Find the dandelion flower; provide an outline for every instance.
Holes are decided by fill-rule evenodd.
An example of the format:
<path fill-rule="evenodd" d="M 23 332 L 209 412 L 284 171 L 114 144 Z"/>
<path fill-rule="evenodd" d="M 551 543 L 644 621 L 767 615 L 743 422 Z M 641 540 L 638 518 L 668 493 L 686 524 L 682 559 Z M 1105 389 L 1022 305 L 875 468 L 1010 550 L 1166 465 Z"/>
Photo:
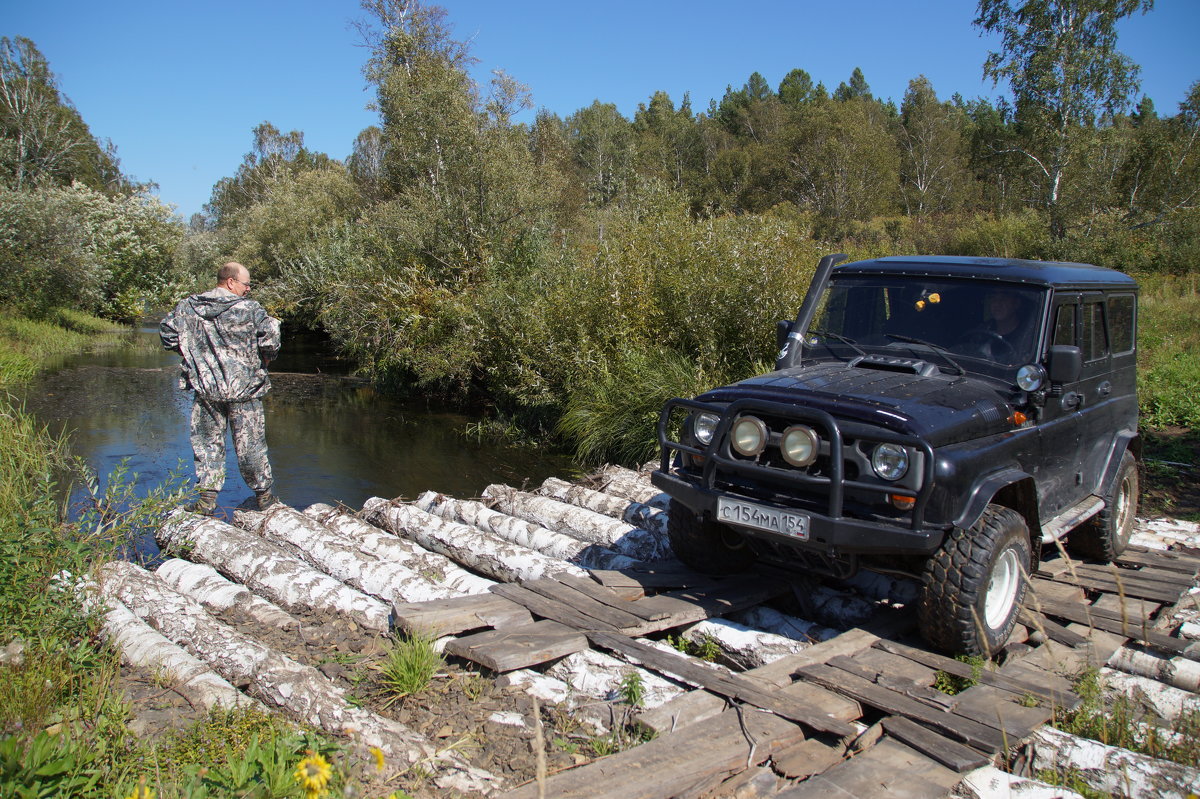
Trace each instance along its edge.
<path fill-rule="evenodd" d="M 370 747 L 369 752 L 373 756 L 376 768 L 378 771 L 382 772 L 385 767 L 385 757 L 383 751 L 378 747 Z"/>
<path fill-rule="evenodd" d="M 309 751 L 308 756 L 300 761 L 296 768 L 294 775 L 296 780 L 309 796 L 317 796 L 325 789 L 329 782 L 332 772 L 332 768 L 322 755 Z"/>
<path fill-rule="evenodd" d="M 154 791 L 147 787 L 143 782 L 134 788 L 133 792 L 126 797 L 126 799 L 155 799 Z"/>

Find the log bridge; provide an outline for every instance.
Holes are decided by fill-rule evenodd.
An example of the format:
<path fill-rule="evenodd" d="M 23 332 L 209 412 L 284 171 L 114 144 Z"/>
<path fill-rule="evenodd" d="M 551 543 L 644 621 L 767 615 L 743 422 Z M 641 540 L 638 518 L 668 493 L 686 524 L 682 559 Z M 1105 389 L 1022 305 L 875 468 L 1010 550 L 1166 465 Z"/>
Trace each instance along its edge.
<path fill-rule="evenodd" d="M 234 514 L 234 525 L 177 511 L 158 535 L 163 546 L 187 554 L 148 572 L 125 562 L 106 565 L 88 596 L 106 609 L 106 629 L 130 663 L 167 669 L 180 692 L 204 707 L 262 702 L 365 747 L 379 747 L 402 762 L 433 763 L 442 790 L 523 797 L 892 796 L 896 797 L 1007 796 L 1040 770 L 1072 769 L 1094 788 L 1128 796 L 1169 796 L 1200 792 L 1200 770 L 1070 737 L 1047 724 L 1080 704 L 1070 679 L 1089 666 L 1109 675 L 1119 691 L 1145 699 L 1147 722 L 1168 726 L 1172 713 L 1200 712 L 1200 642 L 1179 633 L 1200 620 L 1196 528 L 1140 524 L 1134 545 L 1113 565 L 1073 561 L 1062 551 L 1041 561 L 1019 628 L 1003 650 L 981 666 L 932 653 L 913 637 L 912 582 L 873 574 L 827 585 L 769 568 L 722 580 L 690 572 L 672 557 L 665 537 L 666 501 L 641 473 L 609 467 L 576 485 L 550 479 L 535 493 L 491 485 L 478 503 L 428 493 L 412 503 L 371 498 L 360 511 L 321 505 Z M 587 714 L 596 730 L 605 728 L 596 704 L 617 703 L 615 685 L 630 672 L 641 674 L 644 699 L 634 721 L 656 734 L 648 742 L 525 785 L 509 786 L 393 721 L 352 706 L 327 679 L 206 615 L 235 605 L 268 628 L 300 630 L 299 614 L 334 614 L 382 634 L 394 629 L 436 636 L 446 653 L 477 663 L 503 683 Z M 664 644 L 665 635 L 715 648 L 717 664 Z M 955 677 L 968 687 L 952 695 L 937 688 Z"/>

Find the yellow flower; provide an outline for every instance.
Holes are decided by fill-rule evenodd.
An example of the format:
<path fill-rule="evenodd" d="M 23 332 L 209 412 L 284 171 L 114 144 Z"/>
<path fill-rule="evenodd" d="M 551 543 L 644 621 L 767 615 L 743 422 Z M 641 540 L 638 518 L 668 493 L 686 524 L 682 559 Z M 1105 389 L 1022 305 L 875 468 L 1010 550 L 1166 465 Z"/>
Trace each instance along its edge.
<path fill-rule="evenodd" d="M 385 759 L 383 751 L 378 747 L 370 747 L 368 752 L 373 756 L 377 770 L 381 772 L 384 770 L 385 764 Z"/>
<path fill-rule="evenodd" d="M 155 799 L 154 791 L 149 788 L 143 782 L 136 787 L 131 794 L 126 797 L 126 799 Z"/>
<path fill-rule="evenodd" d="M 294 776 L 299 785 L 303 788 L 310 799 L 315 799 L 325 788 L 329 782 L 332 772 L 332 768 L 322 755 L 314 753 L 310 750 L 307 757 L 301 760 L 296 768 Z"/>

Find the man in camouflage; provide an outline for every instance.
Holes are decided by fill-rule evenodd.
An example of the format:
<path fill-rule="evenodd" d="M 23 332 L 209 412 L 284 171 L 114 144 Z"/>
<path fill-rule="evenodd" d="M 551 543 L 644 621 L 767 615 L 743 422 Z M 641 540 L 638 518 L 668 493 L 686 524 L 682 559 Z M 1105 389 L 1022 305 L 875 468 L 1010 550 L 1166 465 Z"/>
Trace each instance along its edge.
<path fill-rule="evenodd" d="M 255 492 L 259 510 L 265 510 L 279 501 L 272 495 L 273 475 L 268 459 L 262 401 L 271 384 L 265 367 L 280 351 L 280 324 L 257 302 L 246 297 L 251 288 L 249 271 L 234 261 L 219 267 L 216 288 L 182 299 L 160 324 L 160 336 L 164 348 L 182 355 L 180 387 L 194 392 L 190 429 L 200 499 L 190 509 L 209 515 L 216 509 L 216 498 L 225 480 L 225 428 L 231 427 L 239 468 L 247 485 Z"/>

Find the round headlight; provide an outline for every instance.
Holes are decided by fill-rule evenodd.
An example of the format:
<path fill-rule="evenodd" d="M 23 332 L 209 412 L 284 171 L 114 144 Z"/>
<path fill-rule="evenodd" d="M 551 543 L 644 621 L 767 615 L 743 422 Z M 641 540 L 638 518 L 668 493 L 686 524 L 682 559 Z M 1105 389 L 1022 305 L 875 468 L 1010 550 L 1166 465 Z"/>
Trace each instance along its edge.
<path fill-rule="evenodd" d="M 695 416 L 692 423 L 692 431 L 698 443 L 704 446 L 710 444 L 720 420 L 719 416 L 709 413 L 700 413 Z"/>
<path fill-rule="evenodd" d="M 900 445 L 889 443 L 881 443 L 875 447 L 871 460 L 873 469 L 880 478 L 890 481 L 898 480 L 904 476 L 907 471 L 909 463 L 908 452 Z"/>
<path fill-rule="evenodd" d="M 794 466 L 805 467 L 811 464 L 817 457 L 819 440 L 815 431 L 807 426 L 794 426 L 789 428 L 783 433 L 780 444 L 781 453 L 785 461 Z"/>
<path fill-rule="evenodd" d="M 1019 368 L 1016 379 L 1017 384 L 1020 389 L 1027 392 L 1039 390 L 1044 384 L 1046 376 L 1045 370 L 1039 365 L 1035 364 L 1029 364 Z"/>
<path fill-rule="evenodd" d="M 766 445 L 768 434 L 765 423 L 755 417 L 747 416 L 739 419 L 733 426 L 731 443 L 734 450 L 743 456 L 752 457 L 762 452 Z"/>

